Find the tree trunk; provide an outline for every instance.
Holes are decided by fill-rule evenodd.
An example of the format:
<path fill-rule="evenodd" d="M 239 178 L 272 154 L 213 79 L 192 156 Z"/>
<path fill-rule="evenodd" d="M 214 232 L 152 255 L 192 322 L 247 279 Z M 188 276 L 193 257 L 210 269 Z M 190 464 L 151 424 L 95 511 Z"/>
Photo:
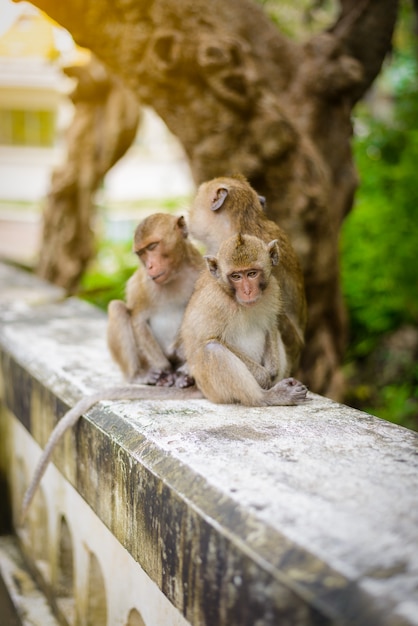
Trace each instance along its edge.
<path fill-rule="evenodd" d="M 351 153 L 351 110 L 377 74 L 390 43 L 397 10 L 397 0 L 342 0 L 340 16 L 333 28 L 300 46 L 283 37 L 255 3 L 248 0 L 105 0 L 94 2 L 35 0 L 36 4 L 69 30 L 77 42 L 92 49 L 113 71 L 121 76 L 143 103 L 152 106 L 182 143 L 188 156 L 196 183 L 220 175 L 241 171 L 268 201 L 268 216 L 278 222 L 290 235 L 301 260 L 305 276 L 309 315 L 305 349 L 302 361 L 302 377 L 312 390 L 339 398 L 342 380 L 339 368 L 346 344 L 347 324 L 339 284 L 338 238 L 342 220 L 352 205 L 357 179 Z"/>
<path fill-rule="evenodd" d="M 135 96 L 115 77 L 109 75 L 103 64 L 94 59 L 88 65 L 67 68 L 65 73 L 77 79 L 77 85 L 72 95 L 75 106 L 74 118 L 67 135 L 67 154 L 65 162 L 53 172 L 50 189 L 43 212 L 43 236 L 37 272 L 40 276 L 63 287 L 69 292 L 73 291 L 93 254 L 93 234 L 91 223 L 94 216 L 94 196 L 105 174 L 126 151 L 135 137 L 139 116 L 139 103 Z"/>

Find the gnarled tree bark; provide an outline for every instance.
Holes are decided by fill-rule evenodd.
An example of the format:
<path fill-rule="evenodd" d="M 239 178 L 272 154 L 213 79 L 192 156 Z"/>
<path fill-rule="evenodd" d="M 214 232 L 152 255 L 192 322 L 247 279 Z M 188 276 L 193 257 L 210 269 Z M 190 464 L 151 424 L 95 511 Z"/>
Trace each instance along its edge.
<path fill-rule="evenodd" d="M 94 215 L 94 197 L 106 173 L 128 149 L 135 138 L 139 117 L 139 105 L 137 99 L 118 77 L 111 75 L 102 63 L 93 58 L 87 65 L 66 68 L 66 74 L 77 79 L 77 84 L 71 96 L 75 106 L 74 118 L 67 135 L 67 152 L 65 162 L 53 172 L 50 189 L 43 212 L 43 234 L 37 270 L 40 276 L 63 287 L 70 293 L 76 288 L 80 278 L 93 254 L 93 231 L 91 225 Z"/>
<path fill-rule="evenodd" d="M 188 155 L 196 184 L 215 176 L 238 171 L 246 175 L 257 191 L 267 197 L 269 217 L 278 222 L 290 235 L 303 265 L 308 301 L 309 319 L 302 365 L 302 377 L 312 390 L 336 397 L 340 396 L 342 380 L 339 367 L 346 343 L 346 321 L 339 283 L 338 239 L 342 220 L 352 206 L 357 180 L 350 147 L 352 108 L 374 79 L 389 48 L 397 11 L 397 0 L 341 0 L 341 15 L 332 28 L 303 44 L 294 43 L 283 36 L 255 3 L 247 0 L 105 0 L 99 2 L 74 0 L 58 3 L 53 0 L 34 0 L 36 4 L 68 29 L 78 43 L 89 48 L 125 81 L 142 102 L 152 106 L 182 143 Z"/>

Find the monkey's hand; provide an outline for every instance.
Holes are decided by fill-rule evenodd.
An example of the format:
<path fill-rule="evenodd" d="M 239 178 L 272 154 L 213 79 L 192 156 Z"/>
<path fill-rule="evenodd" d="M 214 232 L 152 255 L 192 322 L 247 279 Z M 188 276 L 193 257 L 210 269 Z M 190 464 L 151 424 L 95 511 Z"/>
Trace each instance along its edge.
<path fill-rule="evenodd" d="M 179 388 L 185 388 L 193 386 L 195 382 L 194 378 L 187 374 L 177 374 L 176 372 L 176 375 L 175 386 Z"/>
<path fill-rule="evenodd" d="M 170 387 L 174 385 L 176 380 L 174 372 L 170 370 L 152 369 L 147 374 L 145 384 L 158 386 Z"/>
<path fill-rule="evenodd" d="M 293 378 L 287 378 L 278 382 L 269 390 L 264 392 L 267 404 L 272 405 L 294 405 L 301 404 L 309 400 L 307 397 L 307 387 L 299 381 Z"/>
<path fill-rule="evenodd" d="M 188 369 L 187 364 L 184 364 L 176 370 L 175 375 L 175 386 L 179 388 L 185 388 L 195 385 L 195 380 L 189 373 Z"/>

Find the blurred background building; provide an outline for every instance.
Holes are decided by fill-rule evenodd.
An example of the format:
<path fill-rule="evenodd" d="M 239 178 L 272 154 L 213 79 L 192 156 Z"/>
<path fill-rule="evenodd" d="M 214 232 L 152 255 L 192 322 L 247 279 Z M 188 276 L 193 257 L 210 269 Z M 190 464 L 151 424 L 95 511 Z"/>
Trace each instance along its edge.
<path fill-rule="evenodd" d="M 73 87 L 72 79 L 64 74 L 62 67 L 86 62 L 89 53 L 77 47 L 69 34 L 37 9 L 28 3 L 13 4 L 10 0 L 0 0 L 0 256 L 26 262 L 32 259 L 39 241 L 42 206 L 42 202 L 48 192 L 52 170 L 64 160 L 66 150 L 65 133 L 72 120 L 73 105 L 68 95 Z M 126 154 L 105 177 L 98 201 L 113 221 L 127 222 L 121 230 L 124 234 L 132 222 L 132 207 L 136 202 L 186 196 L 192 193 L 194 188 L 188 164 L 181 145 L 152 110 L 144 107 L 136 139 Z M 20 231 L 17 244 L 13 235 L 17 227 Z M 130 220 L 123 219 L 128 212 Z"/>

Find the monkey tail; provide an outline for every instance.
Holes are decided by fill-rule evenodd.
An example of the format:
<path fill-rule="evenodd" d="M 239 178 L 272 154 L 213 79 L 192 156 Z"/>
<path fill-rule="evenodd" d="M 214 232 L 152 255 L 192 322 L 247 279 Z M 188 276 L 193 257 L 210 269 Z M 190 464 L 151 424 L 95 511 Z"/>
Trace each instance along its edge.
<path fill-rule="evenodd" d="M 53 452 L 56 446 L 67 430 L 74 426 L 83 413 L 87 411 L 97 402 L 103 398 L 103 392 L 97 392 L 97 393 L 84 397 L 71 409 L 63 416 L 52 431 L 36 467 L 32 480 L 24 496 L 22 505 L 21 520 L 24 520 L 37 488 L 46 470 Z M 111 388 L 106 396 L 111 395 Z"/>
<path fill-rule="evenodd" d="M 23 523 L 38 486 L 46 470 L 55 447 L 65 433 L 76 424 L 79 418 L 98 402 L 105 400 L 111 401 L 149 399 L 181 399 L 202 398 L 202 393 L 194 389 L 180 389 L 168 387 L 143 387 L 133 385 L 122 387 L 116 387 L 96 392 L 83 398 L 61 418 L 53 430 L 40 457 L 31 482 L 23 498 L 20 519 Z"/>

